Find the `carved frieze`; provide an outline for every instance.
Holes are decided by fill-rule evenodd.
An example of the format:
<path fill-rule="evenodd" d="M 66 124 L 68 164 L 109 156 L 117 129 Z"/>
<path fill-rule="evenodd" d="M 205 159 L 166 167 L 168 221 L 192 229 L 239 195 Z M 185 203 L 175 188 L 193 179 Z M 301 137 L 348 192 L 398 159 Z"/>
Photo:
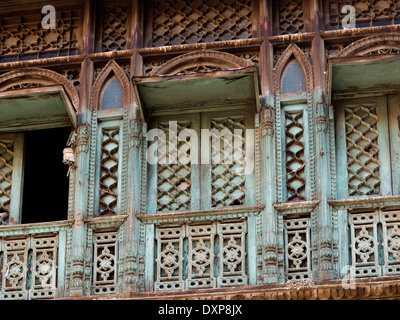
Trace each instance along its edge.
<path fill-rule="evenodd" d="M 196 51 L 180 55 L 152 69 L 151 75 L 164 75 L 181 74 L 197 72 L 208 72 L 218 70 L 241 68 L 251 65 L 248 61 L 242 58 L 226 52 L 206 50 L 207 51 Z"/>

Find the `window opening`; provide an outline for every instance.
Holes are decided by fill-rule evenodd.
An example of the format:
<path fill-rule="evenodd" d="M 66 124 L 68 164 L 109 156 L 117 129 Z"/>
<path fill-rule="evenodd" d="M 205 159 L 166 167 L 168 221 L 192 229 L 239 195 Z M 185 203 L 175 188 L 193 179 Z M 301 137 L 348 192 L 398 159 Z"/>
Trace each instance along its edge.
<path fill-rule="evenodd" d="M 67 220 L 69 179 L 67 176 L 68 168 L 62 162 L 63 150 L 70 134 L 70 127 L 30 131 L 25 133 L 25 145 L 24 176 L 22 202 L 22 214 L 21 223 L 34 223 L 50 221 Z"/>

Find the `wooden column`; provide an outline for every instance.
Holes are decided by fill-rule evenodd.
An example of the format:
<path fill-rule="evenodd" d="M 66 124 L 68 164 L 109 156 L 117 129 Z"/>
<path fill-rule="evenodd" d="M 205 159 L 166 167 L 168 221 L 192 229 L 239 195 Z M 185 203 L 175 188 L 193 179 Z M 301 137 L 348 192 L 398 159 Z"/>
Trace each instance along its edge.
<path fill-rule="evenodd" d="M 260 67 L 261 81 L 260 85 L 261 91 L 261 110 L 259 115 L 261 132 L 260 142 L 261 146 L 261 200 L 265 207 L 261 214 L 262 234 L 262 239 L 258 240 L 262 243 L 263 267 L 263 271 L 258 282 L 271 283 L 277 282 L 277 259 L 276 218 L 274 206 L 276 185 L 274 180 L 275 174 L 274 135 L 274 99 L 273 68 L 273 45 L 268 41 L 267 37 L 272 35 L 272 20 L 273 14 L 272 1 L 260 0 L 259 5 L 259 32 L 260 36 L 265 38 L 260 50 Z"/>
<path fill-rule="evenodd" d="M 324 27 L 323 24 L 323 11 L 322 0 L 309 0 L 310 23 L 311 31 L 312 32 L 317 32 L 322 31 Z"/>
<path fill-rule="evenodd" d="M 126 254 L 125 275 L 122 286 L 123 292 L 138 291 L 137 282 L 138 284 L 138 257 L 139 253 L 138 234 L 138 221 L 136 221 L 135 216 L 140 213 L 141 197 L 145 197 L 141 187 L 144 182 L 140 179 L 144 177 L 141 173 L 142 167 L 142 149 L 144 146 L 142 130 L 143 130 L 143 121 L 134 92 L 130 78 L 131 93 L 130 102 L 128 113 L 128 159 L 127 170 L 128 174 L 127 181 L 127 193 L 134 196 L 129 198 L 128 209 L 128 217 L 126 221 Z M 142 32 L 143 28 L 143 2 L 140 0 L 131 0 L 130 7 L 131 20 L 130 25 L 130 35 L 128 43 L 128 49 L 135 49 L 131 59 L 130 77 L 142 75 L 142 60 L 136 49 L 142 48 L 143 38 Z"/>
<path fill-rule="evenodd" d="M 74 211 L 74 217 L 75 221 L 72 230 L 72 274 L 70 286 L 70 296 L 80 296 L 84 294 L 85 289 L 89 284 L 84 282 L 84 268 L 85 260 L 92 259 L 85 250 L 85 226 L 83 221 L 87 216 L 88 200 L 87 196 L 88 192 L 87 184 L 89 171 L 89 156 L 88 156 L 91 121 L 91 112 L 88 108 L 92 75 L 93 75 L 93 64 L 87 56 L 81 65 L 80 82 L 81 87 L 80 98 L 80 108 L 78 112 L 77 119 L 75 154 L 76 173 L 75 182 Z M 82 53 L 88 55 L 93 49 L 94 25 L 93 2 L 90 0 L 85 0 L 84 7 L 82 29 L 83 42 Z"/>
<path fill-rule="evenodd" d="M 324 152 L 320 156 L 316 158 L 316 178 L 317 198 L 320 202 L 318 208 L 318 246 L 319 250 L 318 267 L 316 273 L 320 279 L 332 279 L 333 275 L 332 252 L 332 219 L 329 205 L 327 201 L 330 196 L 331 183 L 329 175 L 330 169 L 330 165 L 329 161 L 330 153 L 328 123 L 328 105 L 326 81 L 326 74 L 325 49 L 323 39 L 317 34 L 312 43 L 312 55 L 314 75 L 314 112 L 316 119 L 316 150 Z M 313 23 L 313 27 L 316 32 L 321 26 L 319 1 L 312 1 L 311 7 L 315 9 L 310 16 L 314 16 Z"/>

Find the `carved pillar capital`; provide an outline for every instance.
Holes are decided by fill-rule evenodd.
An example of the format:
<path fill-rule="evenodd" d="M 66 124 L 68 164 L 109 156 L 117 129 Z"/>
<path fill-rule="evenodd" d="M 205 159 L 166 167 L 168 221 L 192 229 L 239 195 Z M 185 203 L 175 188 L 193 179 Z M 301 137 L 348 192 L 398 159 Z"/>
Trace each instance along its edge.
<path fill-rule="evenodd" d="M 272 136 L 274 131 L 274 125 L 275 111 L 272 106 L 262 106 L 260 113 L 260 122 L 261 132 L 262 136 Z"/>
<path fill-rule="evenodd" d="M 327 124 L 328 112 L 327 105 L 323 102 L 317 102 L 316 105 L 316 124 L 317 132 L 327 132 Z"/>
<path fill-rule="evenodd" d="M 82 152 L 86 152 L 88 151 L 90 132 L 90 125 L 86 123 L 83 123 L 78 126 L 75 131 L 75 137 L 74 139 L 76 151 L 79 153 Z"/>
<path fill-rule="evenodd" d="M 134 148 L 139 148 L 141 144 L 142 140 L 141 138 L 142 134 L 142 124 L 143 124 L 141 120 L 133 119 L 129 119 L 129 148 L 136 147 Z"/>

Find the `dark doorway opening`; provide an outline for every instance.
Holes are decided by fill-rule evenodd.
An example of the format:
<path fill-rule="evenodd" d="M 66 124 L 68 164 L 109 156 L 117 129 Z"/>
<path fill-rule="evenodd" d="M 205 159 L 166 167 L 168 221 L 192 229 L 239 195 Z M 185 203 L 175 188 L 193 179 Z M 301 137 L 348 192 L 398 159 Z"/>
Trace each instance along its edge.
<path fill-rule="evenodd" d="M 69 179 L 67 176 L 68 166 L 62 164 L 63 152 L 72 129 L 68 128 L 60 128 L 31 131 L 25 132 L 25 154 L 23 195 L 22 204 L 22 214 L 21 223 L 33 223 L 63 220 L 67 220 Z"/>

